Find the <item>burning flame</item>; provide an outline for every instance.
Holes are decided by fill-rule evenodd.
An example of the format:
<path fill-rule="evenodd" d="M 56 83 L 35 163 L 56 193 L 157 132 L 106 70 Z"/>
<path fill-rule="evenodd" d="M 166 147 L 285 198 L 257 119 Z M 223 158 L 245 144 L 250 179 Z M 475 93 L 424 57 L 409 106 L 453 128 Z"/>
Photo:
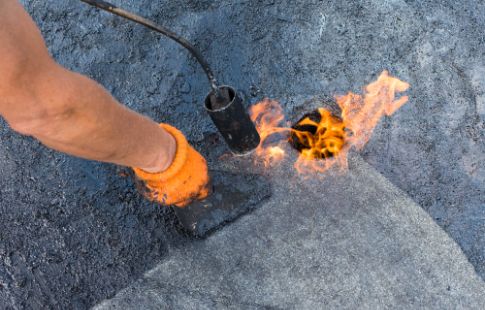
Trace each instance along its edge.
<path fill-rule="evenodd" d="M 287 133 L 289 128 L 282 127 L 278 127 L 284 120 L 283 110 L 280 104 L 276 101 L 268 99 L 264 99 L 263 101 L 255 105 L 250 108 L 250 115 L 252 120 L 256 125 L 257 130 L 260 135 L 261 142 L 255 152 L 256 156 L 262 159 L 265 166 L 267 167 L 280 161 L 284 158 L 285 152 L 280 141 L 278 145 L 268 146 L 268 142 L 272 142 L 270 138 L 274 136 L 278 137 Z"/>
<path fill-rule="evenodd" d="M 289 141 L 299 146 L 300 153 L 294 165 L 299 174 L 307 174 L 313 172 L 324 172 L 334 165 L 345 171 L 348 165 L 347 158 L 348 152 L 353 148 L 360 151 L 370 139 L 373 131 L 381 118 L 385 115 L 390 116 L 408 101 L 408 96 L 403 96 L 395 100 L 396 93 L 405 91 L 409 88 L 409 84 L 389 75 L 388 71 L 383 71 L 376 81 L 366 86 L 362 95 L 350 92 L 346 95 L 336 97 L 336 101 L 341 110 L 340 117 L 335 116 L 328 110 L 324 108 L 319 108 L 316 117 L 306 116 L 291 128 L 285 120 L 282 107 L 277 101 L 266 99 L 251 107 L 250 112 L 251 117 L 261 137 L 261 143 L 256 150 L 256 158 L 262 161 L 266 167 L 277 164 L 286 157 L 285 144 Z"/>

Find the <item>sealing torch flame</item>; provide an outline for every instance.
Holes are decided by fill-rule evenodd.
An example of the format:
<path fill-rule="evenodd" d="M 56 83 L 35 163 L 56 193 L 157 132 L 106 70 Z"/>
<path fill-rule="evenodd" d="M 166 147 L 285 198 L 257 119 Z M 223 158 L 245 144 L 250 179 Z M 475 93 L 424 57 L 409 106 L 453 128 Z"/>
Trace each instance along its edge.
<path fill-rule="evenodd" d="M 346 170 L 348 166 L 347 156 L 350 149 L 362 150 L 371 137 L 374 129 L 384 115 L 390 116 L 409 100 L 406 95 L 395 99 L 397 93 L 404 92 L 409 88 L 409 84 L 389 75 L 388 71 L 383 71 L 376 81 L 366 86 L 362 95 L 350 92 L 346 95 L 336 97 L 336 101 L 341 110 L 340 117 L 335 116 L 328 109 L 320 108 L 314 113 L 305 117 L 292 127 L 288 126 L 284 116 L 282 107 L 277 101 L 266 99 L 251 107 L 250 112 L 251 117 L 261 137 L 261 143 L 256 150 L 256 158 L 262 161 L 266 167 L 274 165 L 284 159 L 286 154 L 285 145 L 288 141 L 300 151 L 299 155 L 294 165 L 298 173 L 306 175 L 312 172 L 324 172 L 335 165 L 342 170 Z"/>
<path fill-rule="evenodd" d="M 255 152 L 257 158 L 261 158 L 264 165 L 268 167 L 281 161 L 285 156 L 285 152 L 283 148 L 281 137 L 285 137 L 288 132 L 288 128 L 280 127 L 284 121 L 284 117 L 283 110 L 280 104 L 276 101 L 268 99 L 264 99 L 264 100 L 255 105 L 252 106 L 250 110 L 251 119 L 256 124 L 256 128 L 259 134 L 260 134 L 261 142 Z M 272 145 L 271 143 L 276 137 L 276 145 Z"/>

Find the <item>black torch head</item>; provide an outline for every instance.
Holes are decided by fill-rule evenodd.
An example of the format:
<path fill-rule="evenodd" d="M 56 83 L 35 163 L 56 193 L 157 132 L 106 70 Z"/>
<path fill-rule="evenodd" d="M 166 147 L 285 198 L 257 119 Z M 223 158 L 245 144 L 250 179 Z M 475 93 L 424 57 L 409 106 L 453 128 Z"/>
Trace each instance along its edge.
<path fill-rule="evenodd" d="M 257 148 L 260 142 L 260 137 L 255 127 L 243 105 L 242 99 L 238 95 L 234 88 L 227 86 L 220 86 L 218 94 L 212 91 L 207 95 L 205 102 L 205 107 L 208 113 L 233 154 L 238 155 L 245 155 L 250 153 Z"/>

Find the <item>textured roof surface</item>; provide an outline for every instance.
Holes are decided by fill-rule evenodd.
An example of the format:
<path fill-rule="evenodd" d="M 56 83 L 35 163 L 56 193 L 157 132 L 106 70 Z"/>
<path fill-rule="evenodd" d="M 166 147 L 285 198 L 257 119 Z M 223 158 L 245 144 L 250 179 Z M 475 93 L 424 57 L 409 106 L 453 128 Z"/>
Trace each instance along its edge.
<path fill-rule="evenodd" d="M 136 192 L 130 179 L 118 174 L 125 169 L 76 159 L 49 150 L 31 139 L 15 134 L 3 123 L 0 132 L 0 304 L 14 309 L 35 308 L 85 309 L 121 292 L 107 305 L 161 296 L 155 302 L 161 305 L 186 301 L 209 306 L 246 308 L 237 303 L 286 307 L 285 302 L 310 306 L 322 300 L 334 306 L 356 305 L 405 307 L 408 303 L 438 308 L 460 306 L 471 308 L 479 303 L 483 289 L 472 269 L 485 279 L 485 6 L 484 1 L 271 1 L 112 0 L 117 4 L 137 12 L 188 36 L 205 54 L 222 82 L 238 87 L 249 105 L 266 96 L 280 100 L 291 120 L 316 107 L 314 97 L 358 91 L 385 69 L 411 84 L 410 101 L 391 118 L 383 119 L 365 150 L 355 165 L 348 176 L 328 178 L 296 189 L 275 177 L 273 200 L 203 242 L 193 242 L 176 232 L 173 212 L 145 202 Z M 136 25 L 92 9 L 76 0 L 21 0 L 40 27 L 53 56 L 64 66 L 95 78 L 126 105 L 153 118 L 176 125 L 205 153 L 204 136 L 215 131 L 201 104 L 209 88 L 198 65 L 175 44 Z M 211 286 L 201 289 L 205 279 L 212 280 Z M 197 254 L 205 260 L 196 264 Z M 190 282 L 186 289 L 174 290 Z"/>
<path fill-rule="evenodd" d="M 223 309 L 227 308 L 304 309 L 328 308 L 337 309 L 421 308 L 438 309 L 468 308 L 478 310 L 485 302 L 485 286 L 455 242 L 416 204 L 360 158 L 354 158 L 350 172 L 343 176 L 329 174 L 322 180 L 305 180 L 293 174 L 291 166 L 283 165 L 273 172 L 274 196 L 256 211 L 202 241 L 195 242 L 169 251 L 168 257 L 134 284 L 121 292 L 113 299 L 100 304 L 96 309 Z"/>

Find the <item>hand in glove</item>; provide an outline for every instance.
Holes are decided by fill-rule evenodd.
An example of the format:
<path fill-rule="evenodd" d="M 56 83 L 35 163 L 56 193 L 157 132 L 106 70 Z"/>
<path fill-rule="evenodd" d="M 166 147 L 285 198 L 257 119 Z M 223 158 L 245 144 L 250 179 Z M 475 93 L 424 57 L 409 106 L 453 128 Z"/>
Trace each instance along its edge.
<path fill-rule="evenodd" d="M 148 190 L 147 196 L 150 200 L 159 202 L 164 205 L 175 205 L 178 207 L 184 207 L 194 200 L 206 198 L 209 194 L 209 180 L 207 163 L 203 157 L 193 148 L 188 143 L 184 135 L 178 129 L 166 124 L 159 125 L 175 138 L 177 147 L 174 159 L 168 169 L 159 173 L 150 173 L 138 168 L 133 168 L 136 176 L 144 182 Z"/>

